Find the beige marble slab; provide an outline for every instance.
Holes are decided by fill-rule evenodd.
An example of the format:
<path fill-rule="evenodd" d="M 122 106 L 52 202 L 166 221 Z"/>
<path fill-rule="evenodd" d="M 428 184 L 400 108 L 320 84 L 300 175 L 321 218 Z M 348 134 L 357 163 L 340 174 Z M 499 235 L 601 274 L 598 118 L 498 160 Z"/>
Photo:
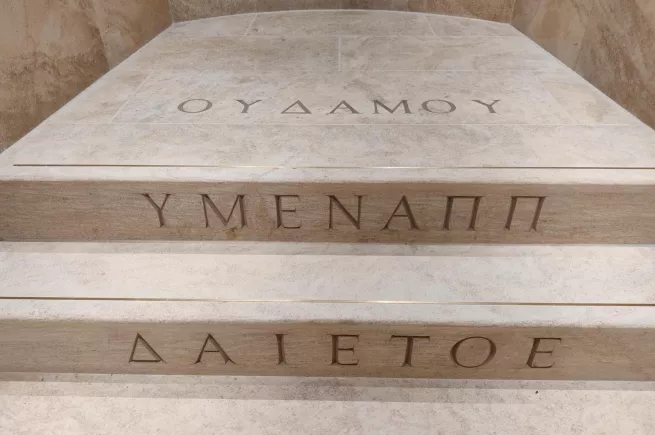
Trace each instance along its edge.
<path fill-rule="evenodd" d="M 299 11 L 294 13 L 280 14 L 258 14 L 247 34 L 252 35 L 367 35 L 390 36 L 394 35 L 413 36 L 432 36 L 433 33 L 426 17 L 422 14 L 399 14 L 380 11 Z"/>
<path fill-rule="evenodd" d="M 428 166 L 435 168 L 550 167 L 582 168 L 589 167 L 639 168 L 655 166 L 655 141 L 640 126 L 588 126 L 482 125 L 334 125 L 328 126 L 306 125 L 270 125 L 106 124 L 98 125 L 57 123 L 43 126 L 24 140 L 20 150 L 13 159 L 13 164 L 26 165 L 176 165 L 240 167 L 371 168 L 395 167 L 418 168 Z M 390 171 L 389 179 L 396 176 Z"/>
<path fill-rule="evenodd" d="M 341 65 L 343 70 L 389 70 L 393 71 L 450 70 L 545 70 L 562 68 L 551 56 L 537 45 L 525 37 L 496 37 L 492 38 L 478 36 L 464 37 L 405 37 L 401 38 L 381 37 L 342 37 L 341 48 Z"/>
<path fill-rule="evenodd" d="M 241 36 L 246 34 L 256 17 L 256 14 L 239 14 L 230 16 L 223 17 L 218 20 L 213 18 L 173 23 L 168 30 L 168 34 L 183 35 L 189 37 L 204 37 L 227 36 Z"/>
<path fill-rule="evenodd" d="M 145 71 L 116 68 L 111 71 L 86 89 L 72 102 L 65 105 L 49 118 L 47 122 L 64 123 L 77 123 L 104 124 L 110 123 L 120 109 L 133 95 L 150 74 Z"/>
<path fill-rule="evenodd" d="M 467 18 L 456 16 L 434 15 L 425 15 L 435 35 L 440 36 L 517 36 L 520 34 L 512 26 L 506 23 L 501 23 L 484 20 Z"/>
<path fill-rule="evenodd" d="M 169 33 L 165 33 L 148 44 L 125 61 L 125 67 L 149 70 L 166 69 L 259 71 L 282 70 L 290 71 L 309 70 L 325 72 L 338 70 L 338 38 L 329 36 L 315 37 L 289 36 L 279 37 L 242 36 L 238 37 L 220 36 L 190 38 L 173 32 Z"/>
<path fill-rule="evenodd" d="M 281 301 L 372 301 L 518 304 L 522 303 L 559 304 L 655 304 L 655 290 L 652 285 L 655 256 L 655 247 L 612 246 L 608 247 L 545 246 L 540 248 L 503 246 L 485 247 L 426 245 L 406 252 L 400 247 L 359 244 L 327 246 L 279 243 L 268 246 L 223 242 L 204 247 L 201 243 L 151 244 L 141 247 L 130 244 L 81 244 L 5 243 L 0 245 L 0 274 L 3 284 L 0 297 L 46 298 L 53 297 L 71 298 L 158 299 Z M 189 277 L 193 277 L 193 287 L 188 286 Z"/>
<path fill-rule="evenodd" d="M 561 71 L 539 71 L 533 73 L 544 86 L 555 98 L 566 111 L 574 118 L 577 123 L 586 124 L 643 124 L 626 110 L 572 71 L 563 70 Z"/>
<path fill-rule="evenodd" d="M 507 434 L 516 435 L 595 435 L 606 432 L 648 435 L 654 431 L 651 409 L 654 401 L 652 383 L 542 382 L 350 379 L 189 376 L 91 375 L 77 376 L 39 374 L 12 378 L 0 384 L 0 401 L 6 413 L 5 424 L 9 432 L 52 433 L 78 435 L 92 433 L 115 434 L 178 434 L 191 428 L 197 434 L 267 433 L 272 434 L 333 434 L 336 429 L 346 433 L 369 434 L 391 434 L 401 432 L 409 427 L 418 435 L 434 434 L 435 430 L 457 435 L 467 435 L 472 431 L 481 435 Z M 33 410 L 46 417 L 35 417 Z M 182 413 L 187 421 L 179 422 Z"/>

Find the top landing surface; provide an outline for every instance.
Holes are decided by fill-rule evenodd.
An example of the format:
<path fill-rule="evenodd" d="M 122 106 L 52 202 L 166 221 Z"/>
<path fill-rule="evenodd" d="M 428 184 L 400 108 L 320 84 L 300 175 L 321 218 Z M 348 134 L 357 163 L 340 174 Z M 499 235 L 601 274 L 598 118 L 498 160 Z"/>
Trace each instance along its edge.
<path fill-rule="evenodd" d="M 1 156 L 3 179 L 62 176 L 118 178 L 128 170 L 133 176 L 194 171 L 303 169 L 324 174 L 348 169 L 382 171 L 388 179 L 407 170 L 467 171 L 502 170 L 611 170 L 655 168 L 655 133 L 510 25 L 455 17 L 391 12 L 321 11 L 241 15 L 175 24 L 98 81 Z"/>

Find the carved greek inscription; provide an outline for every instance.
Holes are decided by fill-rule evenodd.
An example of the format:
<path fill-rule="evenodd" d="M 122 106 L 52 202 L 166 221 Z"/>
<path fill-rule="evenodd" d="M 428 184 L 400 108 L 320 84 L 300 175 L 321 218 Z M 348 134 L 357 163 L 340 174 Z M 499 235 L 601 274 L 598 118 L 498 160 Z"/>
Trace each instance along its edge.
<path fill-rule="evenodd" d="M 351 115 L 352 114 L 360 114 L 360 112 L 359 112 L 352 107 L 349 103 L 344 100 L 342 100 L 339 104 L 332 109 L 328 114 L 335 114 L 336 111 L 345 109 L 350 110 Z"/>
<path fill-rule="evenodd" d="M 451 102 L 446 100 L 438 99 L 428 100 L 423 102 L 421 107 L 424 110 L 431 113 L 444 114 L 450 113 L 456 111 L 456 105 Z M 437 110 L 429 108 L 429 104 L 434 102 L 438 102 L 445 103 L 449 109 L 446 110 Z"/>
<path fill-rule="evenodd" d="M 243 114 L 248 113 L 249 108 L 257 103 L 261 102 L 263 100 L 255 100 L 255 101 L 251 103 L 247 103 L 246 101 L 242 100 L 235 100 L 244 106 L 243 107 L 241 113 Z"/>
<path fill-rule="evenodd" d="M 373 100 L 374 106 L 374 114 L 380 114 L 379 109 L 381 107 L 389 113 L 394 113 L 401 106 L 402 106 L 405 114 L 411 114 L 410 108 L 407 100 L 402 100 L 392 109 L 387 106 L 382 102 L 378 100 Z"/>
<path fill-rule="evenodd" d="M 537 226 L 540 216 L 546 197 L 542 196 L 512 196 L 509 210 L 508 215 L 505 226 L 505 229 L 510 230 L 512 222 L 515 212 L 517 205 L 519 199 L 536 199 L 538 200 L 530 227 L 530 230 L 535 231 L 537 230 Z"/>
<path fill-rule="evenodd" d="M 419 101 L 411 102 L 405 99 L 399 101 L 396 105 L 392 107 L 380 99 L 370 100 L 373 104 L 372 111 L 367 113 L 382 115 L 387 114 L 414 114 L 413 109 L 439 115 L 455 112 L 458 108 L 454 102 L 444 99 L 434 98 L 420 102 L 420 109 L 418 107 Z M 203 113 L 213 108 L 213 102 L 206 99 L 189 99 L 180 103 L 177 107 L 180 112 L 191 114 Z M 324 115 L 345 114 L 358 115 L 362 113 L 345 100 L 342 100 L 329 111 L 320 113 Z M 314 114 L 301 100 L 297 100 L 282 110 L 280 114 Z M 249 102 L 243 99 L 235 99 L 241 105 L 240 114 L 250 114 L 259 110 L 249 110 L 264 100 L 256 100 Z M 478 99 L 468 100 L 469 101 L 485 107 L 489 114 L 497 114 L 496 106 L 501 100 L 497 99 L 487 102 Z"/>
<path fill-rule="evenodd" d="M 482 196 L 448 196 L 446 208 L 443 225 L 443 230 L 451 230 L 451 220 L 453 205 L 456 199 L 472 199 L 473 203 L 471 212 L 470 219 L 467 230 L 473 231 L 475 228 L 481 197 Z"/>
<path fill-rule="evenodd" d="M 190 99 L 183 102 L 178 105 L 178 110 L 182 112 L 191 114 L 200 113 L 204 112 L 212 108 L 213 104 L 211 101 L 204 99 Z M 201 102 L 201 104 L 191 104 L 189 103 Z M 188 107 L 196 107 L 196 109 L 191 109 Z"/>
<path fill-rule="evenodd" d="M 331 365 L 352 366 L 356 366 L 359 364 L 359 360 L 353 360 L 350 362 L 342 362 L 340 359 L 340 352 L 350 352 L 353 359 L 355 354 L 354 345 L 351 347 L 341 347 L 340 339 L 345 338 L 351 338 L 356 340 L 354 341 L 359 341 L 359 335 L 331 335 L 332 339 L 332 360 Z"/>
<path fill-rule="evenodd" d="M 416 220 L 409 204 L 407 198 L 403 196 L 384 227 L 383 226 L 383 230 L 389 229 L 389 226 L 394 218 L 404 217 L 407 218 L 410 224 L 410 230 L 418 230 L 419 228 L 416 222 Z M 401 207 L 403 208 L 405 214 L 397 214 Z"/>
<path fill-rule="evenodd" d="M 486 107 L 489 111 L 489 113 L 495 114 L 497 113 L 494 108 L 493 106 L 501 100 L 494 100 L 492 103 L 488 104 L 483 102 L 479 100 L 471 100 L 482 105 Z"/>
<path fill-rule="evenodd" d="M 452 347 L 451 352 L 451 358 L 458 366 L 466 368 L 477 368 L 485 365 L 489 363 L 494 357 L 496 353 L 496 347 L 495 343 L 491 340 L 485 337 L 469 337 L 459 341 Z M 483 340 L 487 341 L 489 345 L 488 353 L 485 359 L 480 363 L 476 365 L 466 365 L 461 363 L 459 359 L 458 354 L 460 347 L 469 340 L 475 340 L 473 339 Z"/>
<path fill-rule="evenodd" d="M 165 362 L 163 359 L 143 337 L 137 332 L 135 339 L 133 343 L 132 349 L 130 354 L 129 363 L 154 363 Z M 149 356 L 145 358 L 137 356 L 137 352 L 141 353 L 145 350 L 149 355 Z"/>
<path fill-rule="evenodd" d="M 538 365 L 535 363 L 535 359 L 538 354 L 543 354 L 552 355 L 555 349 L 545 350 L 539 349 L 542 341 L 548 342 L 547 341 L 553 342 L 553 347 L 557 341 L 557 343 L 561 342 L 561 338 L 534 338 L 533 343 L 528 360 L 527 361 L 527 365 L 532 368 L 538 368 L 545 369 L 550 368 L 554 366 L 554 361 L 549 365 Z"/>
<path fill-rule="evenodd" d="M 286 226 L 283 221 L 283 213 L 296 213 L 296 208 L 287 209 L 282 207 L 284 207 L 282 203 L 284 198 L 294 198 L 299 201 L 299 195 L 276 195 L 275 194 L 277 223 L 276 228 L 293 229 L 297 229 L 301 228 L 301 223 L 295 226 Z"/>
<path fill-rule="evenodd" d="M 219 353 L 223 359 L 225 364 L 236 364 L 228 355 L 214 338 L 211 334 L 208 334 L 197 358 L 195 364 L 202 362 L 203 355 L 206 353 Z M 213 349 L 207 349 L 207 347 L 210 343 L 213 347 Z"/>
<path fill-rule="evenodd" d="M 357 196 L 358 201 L 357 210 L 357 218 L 355 219 L 351 213 L 350 213 L 336 197 L 337 196 L 329 195 L 329 224 L 328 229 L 333 229 L 333 204 L 337 206 L 348 220 L 352 223 L 355 228 L 359 230 L 360 228 L 361 215 L 362 201 L 363 196 Z"/>
<path fill-rule="evenodd" d="M 278 354 L 278 358 L 277 363 L 278 365 L 282 365 L 282 364 L 286 365 L 286 361 L 284 345 L 284 335 L 286 334 L 274 334 L 276 335 Z"/>
<path fill-rule="evenodd" d="M 404 361 L 401 367 L 412 367 L 412 357 L 414 349 L 414 344 L 416 340 L 425 340 L 430 341 L 430 336 L 408 336 L 392 335 L 390 340 L 399 339 L 406 339 L 406 345 L 405 356 Z"/>
<path fill-rule="evenodd" d="M 158 218 L 160 228 L 165 226 L 166 224 L 163 213 L 166 203 L 171 195 L 172 194 L 166 194 L 160 207 L 152 198 L 149 194 L 140 194 L 145 197 L 149 204 L 156 210 Z"/>
<path fill-rule="evenodd" d="M 299 100 L 298 100 L 281 112 L 283 114 L 311 114 L 311 113 L 303 103 Z M 297 107 L 293 110 L 295 111 L 290 111 L 295 105 Z"/>
<path fill-rule="evenodd" d="M 208 206 L 216 216 L 217 216 L 224 227 L 227 227 L 229 222 L 231 219 L 238 204 L 239 205 L 240 221 L 238 228 L 242 228 L 247 227 L 246 215 L 245 212 L 244 199 L 245 195 L 237 195 L 227 218 L 224 217 L 224 216 L 207 194 L 201 194 L 202 201 L 205 220 L 205 227 L 210 228 L 210 222 L 208 214 Z"/>

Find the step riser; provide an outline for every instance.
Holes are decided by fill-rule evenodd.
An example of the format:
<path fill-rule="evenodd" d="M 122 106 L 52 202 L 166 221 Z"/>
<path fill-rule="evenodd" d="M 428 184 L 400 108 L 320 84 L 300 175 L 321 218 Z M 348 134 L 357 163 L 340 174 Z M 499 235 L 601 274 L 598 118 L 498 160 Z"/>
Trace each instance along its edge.
<path fill-rule="evenodd" d="M 655 330 L 635 328 L 490 327 L 405 325 L 309 324 L 305 323 L 237 324 L 206 323 L 186 324 L 30 322 L 0 322 L 0 370 L 7 372 L 27 371 L 40 372 L 252 375 L 309 376 L 357 376 L 435 378 L 559 379 L 567 380 L 655 380 Z M 408 343 L 407 336 L 419 337 Z"/>
<path fill-rule="evenodd" d="M 0 184 L 0 240 L 234 240 L 456 243 L 655 243 L 655 204 L 652 200 L 654 187 L 635 185 L 586 185 L 431 183 L 246 183 L 32 182 L 11 181 Z"/>

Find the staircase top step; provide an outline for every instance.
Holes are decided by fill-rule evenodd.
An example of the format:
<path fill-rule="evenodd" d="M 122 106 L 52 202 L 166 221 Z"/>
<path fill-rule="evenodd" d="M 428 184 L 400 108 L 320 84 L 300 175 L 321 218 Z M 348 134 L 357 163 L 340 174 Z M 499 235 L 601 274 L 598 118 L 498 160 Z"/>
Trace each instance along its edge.
<path fill-rule="evenodd" d="M 119 65 L 0 157 L 0 179 L 47 179 L 156 180 L 372 181 L 439 180 L 557 182 L 652 182 L 655 165 L 655 133 L 510 25 L 444 16 L 370 11 L 324 11 L 299 13 L 289 12 L 220 18 L 176 24 Z"/>
<path fill-rule="evenodd" d="M 4 243 L 0 244 L 0 317 L 7 319 L 65 319 L 133 321 L 335 321 L 519 325 L 654 326 L 655 290 L 652 284 L 655 271 L 655 248 L 650 246 L 489 246 L 447 245 L 417 246 L 356 244 L 230 243 Z"/>

